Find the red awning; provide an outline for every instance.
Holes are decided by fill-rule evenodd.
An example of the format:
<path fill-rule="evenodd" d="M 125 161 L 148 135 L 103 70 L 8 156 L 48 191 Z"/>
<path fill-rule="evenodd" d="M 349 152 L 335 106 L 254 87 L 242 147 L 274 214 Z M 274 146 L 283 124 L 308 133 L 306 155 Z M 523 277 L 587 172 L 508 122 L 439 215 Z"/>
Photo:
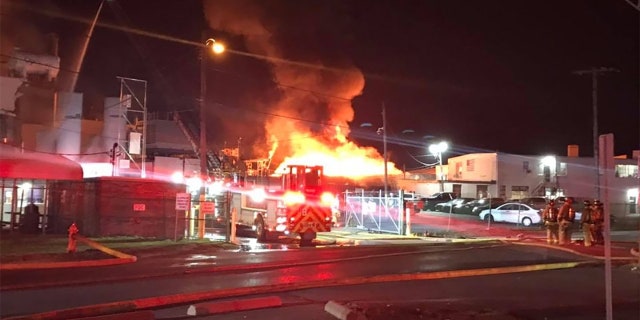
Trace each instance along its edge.
<path fill-rule="evenodd" d="M 62 156 L 23 150 L 6 144 L 0 144 L 0 178 L 32 179 L 49 180 L 83 180 L 83 171 L 81 165 L 75 162 Z"/>

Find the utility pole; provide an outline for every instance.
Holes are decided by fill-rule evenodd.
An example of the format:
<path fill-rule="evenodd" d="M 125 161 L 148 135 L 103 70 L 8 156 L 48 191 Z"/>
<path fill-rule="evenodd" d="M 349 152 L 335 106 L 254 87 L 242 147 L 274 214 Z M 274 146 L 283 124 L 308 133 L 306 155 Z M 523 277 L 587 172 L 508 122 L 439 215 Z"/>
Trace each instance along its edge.
<path fill-rule="evenodd" d="M 206 183 L 208 179 L 207 152 L 206 125 L 206 112 L 205 108 L 206 104 L 206 62 L 207 58 L 206 53 L 206 46 L 199 49 L 200 67 L 200 98 L 199 102 L 200 142 L 199 150 L 200 164 L 200 175 L 201 183 L 198 200 L 199 205 L 197 221 L 198 221 L 198 238 L 203 240 L 205 231 L 204 226 L 205 218 L 204 207 L 206 199 Z"/>
<path fill-rule="evenodd" d="M 589 69 L 573 71 L 573 73 L 577 75 L 585 75 L 590 74 L 592 77 L 592 99 L 593 121 L 593 150 L 595 170 L 595 199 L 600 199 L 600 177 L 598 143 L 598 107 L 597 103 L 598 83 L 598 76 L 611 72 L 619 72 L 618 69 L 605 67 L 593 67 Z"/>
<path fill-rule="evenodd" d="M 206 75 L 205 71 L 206 67 L 206 47 L 199 49 L 200 61 L 200 97 L 199 101 L 200 139 L 199 155 L 200 157 L 200 170 L 201 178 L 203 181 L 203 187 L 205 179 L 208 175 L 207 162 L 207 150 L 206 127 L 206 115 L 205 108 L 206 86 Z"/>
<path fill-rule="evenodd" d="M 388 168 L 387 147 L 387 140 L 386 117 L 386 111 L 384 101 L 382 104 L 382 111 L 383 125 L 382 129 L 383 133 L 383 147 L 384 169 L 384 185 L 385 199 L 386 199 L 388 192 Z"/>

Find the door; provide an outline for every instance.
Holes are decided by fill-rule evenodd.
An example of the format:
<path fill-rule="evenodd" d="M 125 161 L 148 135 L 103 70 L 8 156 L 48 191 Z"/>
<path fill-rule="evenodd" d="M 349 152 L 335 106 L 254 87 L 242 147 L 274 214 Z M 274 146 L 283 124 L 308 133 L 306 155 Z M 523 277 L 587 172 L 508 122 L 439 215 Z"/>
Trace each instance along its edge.
<path fill-rule="evenodd" d="M 488 186 L 486 185 L 476 185 L 476 197 L 477 199 L 481 199 L 487 197 L 488 197 Z"/>
<path fill-rule="evenodd" d="M 500 215 L 502 219 L 503 222 L 517 223 L 518 219 L 518 213 L 519 205 L 513 204 L 508 204 L 501 207 L 500 208 Z"/>
<path fill-rule="evenodd" d="M 503 215 L 505 219 L 506 222 L 514 223 L 518 224 L 521 219 L 524 216 L 523 213 L 526 209 L 524 206 L 517 204 L 509 204 L 507 209 L 504 213 Z"/>
<path fill-rule="evenodd" d="M 452 187 L 452 192 L 455 193 L 455 194 L 457 198 L 461 197 L 461 193 L 462 185 L 460 184 L 453 184 Z"/>

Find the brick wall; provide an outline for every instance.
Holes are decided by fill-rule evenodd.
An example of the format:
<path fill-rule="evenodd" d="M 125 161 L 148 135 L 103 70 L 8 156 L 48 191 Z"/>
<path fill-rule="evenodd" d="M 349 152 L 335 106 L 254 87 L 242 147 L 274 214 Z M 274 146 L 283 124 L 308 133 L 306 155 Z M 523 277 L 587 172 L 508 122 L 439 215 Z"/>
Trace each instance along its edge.
<path fill-rule="evenodd" d="M 178 219 L 176 225 L 175 197 L 176 193 L 183 192 L 182 186 L 160 181 L 113 177 L 102 177 L 75 182 L 58 183 L 52 192 L 58 197 L 52 197 L 51 201 L 56 203 L 56 210 L 51 214 L 57 217 L 58 225 L 55 229 L 55 233 L 65 233 L 69 224 L 75 220 L 80 229 L 80 233 L 86 236 L 134 236 L 173 239 L 177 229 L 178 238 L 182 238 L 185 226 L 184 219 Z"/>

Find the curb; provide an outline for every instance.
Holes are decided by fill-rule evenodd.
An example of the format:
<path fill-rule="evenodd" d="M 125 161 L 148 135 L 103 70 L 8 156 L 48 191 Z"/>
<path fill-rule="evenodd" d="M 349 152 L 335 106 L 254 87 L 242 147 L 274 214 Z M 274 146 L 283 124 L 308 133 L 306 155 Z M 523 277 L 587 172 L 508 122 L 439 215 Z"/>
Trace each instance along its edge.
<path fill-rule="evenodd" d="M 366 320 L 366 317 L 360 313 L 351 309 L 347 306 L 341 304 L 334 301 L 328 301 L 324 307 L 324 311 L 330 314 L 336 318 L 340 320 Z"/>
<path fill-rule="evenodd" d="M 189 293 L 183 293 L 166 296 L 153 297 L 127 301 L 121 301 L 68 309 L 52 311 L 24 316 L 9 317 L 5 320 L 24 320 L 28 319 L 57 320 L 70 319 L 138 311 L 154 308 L 188 304 L 202 301 L 269 293 L 273 293 L 316 288 L 376 283 L 423 280 L 493 275 L 548 270 L 575 268 L 579 266 L 593 264 L 590 262 L 570 262 L 530 265 L 511 267 L 501 267 L 419 273 L 354 277 L 346 279 L 338 279 L 331 281 L 316 281 L 304 283 L 289 283 L 268 285 L 253 287 L 248 287 Z"/>
<path fill-rule="evenodd" d="M 324 305 L 324 311 L 333 316 L 341 320 L 366 320 L 366 317 L 359 313 L 346 306 L 331 300 Z"/>
<path fill-rule="evenodd" d="M 196 316 L 209 315 L 221 313 L 242 311 L 276 307 L 282 306 L 282 299 L 278 296 L 270 296 L 265 297 L 226 301 L 203 303 L 192 305 L 187 308 L 187 316 Z"/>
<path fill-rule="evenodd" d="M 76 240 L 84 243 L 91 247 L 116 258 L 108 259 L 89 260 L 79 261 L 51 262 L 10 263 L 0 264 L 0 271 L 7 270 L 18 270 L 41 269 L 66 268 L 79 267 L 90 267 L 114 265 L 136 262 L 138 257 L 109 248 L 103 245 L 82 236 L 76 235 Z"/>
<path fill-rule="evenodd" d="M 92 317 L 75 318 L 74 320 L 156 320 L 155 316 L 153 312 L 149 310 L 143 311 L 138 311 L 123 313 L 108 315 Z"/>

